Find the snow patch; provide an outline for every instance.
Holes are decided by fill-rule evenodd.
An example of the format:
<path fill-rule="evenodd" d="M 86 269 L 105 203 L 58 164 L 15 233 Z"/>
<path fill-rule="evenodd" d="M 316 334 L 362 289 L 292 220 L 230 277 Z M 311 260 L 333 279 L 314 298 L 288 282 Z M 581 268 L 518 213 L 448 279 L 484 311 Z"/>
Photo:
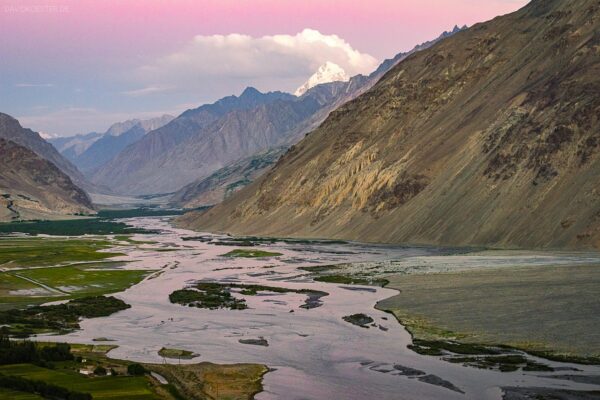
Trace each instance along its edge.
<path fill-rule="evenodd" d="M 301 96 L 311 88 L 320 84 L 338 81 L 348 81 L 350 78 L 343 68 L 332 62 L 328 61 L 320 67 L 303 85 L 298 88 L 294 94 L 297 96 Z"/>

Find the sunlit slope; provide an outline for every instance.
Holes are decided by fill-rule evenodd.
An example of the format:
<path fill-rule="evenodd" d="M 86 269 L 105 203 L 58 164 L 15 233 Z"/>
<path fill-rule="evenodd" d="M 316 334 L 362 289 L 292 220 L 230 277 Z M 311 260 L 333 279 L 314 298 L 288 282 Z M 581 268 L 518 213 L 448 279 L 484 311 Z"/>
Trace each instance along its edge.
<path fill-rule="evenodd" d="M 597 0 L 535 0 L 519 11 L 475 26 L 411 56 L 392 69 L 373 89 L 332 113 L 320 127 L 291 149 L 266 176 L 203 215 L 191 214 L 182 219 L 183 224 L 199 229 L 249 234 L 348 238 L 367 241 L 536 247 L 600 247 L 600 5 Z"/>

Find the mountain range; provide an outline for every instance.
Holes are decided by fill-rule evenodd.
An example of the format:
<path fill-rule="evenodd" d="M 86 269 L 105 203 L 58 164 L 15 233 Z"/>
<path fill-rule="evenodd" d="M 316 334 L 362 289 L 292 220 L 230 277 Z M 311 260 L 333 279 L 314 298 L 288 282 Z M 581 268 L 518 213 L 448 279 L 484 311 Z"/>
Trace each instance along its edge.
<path fill-rule="evenodd" d="M 371 89 L 332 112 L 320 127 L 286 152 L 264 176 L 207 212 L 188 214 L 179 221 L 182 225 L 195 229 L 257 235 L 342 238 L 378 242 L 541 248 L 600 248 L 600 66 L 600 6 L 597 0 L 534 0 L 520 10 L 457 33 L 396 63 Z"/>
<path fill-rule="evenodd" d="M 301 97 L 281 92 L 262 93 L 253 88 L 248 88 L 239 96 L 228 96 L 214 103 L 186 111 L 176 118 L 165 116 L 148 121 L 131 120 L 115 124 L 102 134 L 94 132 L 69 138 L 54 138 L 48 140 L 86 176 L 85 188 L 92 192 L 123 195 L 148 195 L 173 193 L 172 204 L 178 206 L 204 203 L 207 199 L 219 203 L 226 194 L 232 194 L 230 186 L 234 182 L 236 191 L 262 174 L 274 161 L 273 157 L 300 140 L 307 133 L 319 125 L 333 109 L 369 89 L 386 71 L 403 58 L 459 31 L 457 26 L 453 31 L 444 33 L 434 41 L 425 43 L 406 53 L 400 53 L 394 58 L 386 61 L 371 75 L 348 78 L 340 67 L 332 63 L 326 63 L 302 86 Z M 214 179 L 214 176 L 228 176 L 228 179 Z M 257 162 L 264 154 L 268 154 L 262 162 Z"/>
<path fill-rule="evenodd" d="M 284 153 L 287 148 L 303 138 L 305 134 L 319 125 L 331 111 L 368 90 L 393 66 L 411 54 L 429 47 L 438 41 L 446 38 L 466 28 L 455 26 L 453 30 L 444 32 L 437 38 L 419 45 L 408 52 L 400 53 L 393 58 L 385 60 L 376 70 L 368 76 L 360 75 L 355 76 L 346 81 L 339 81 L 317 84 L 306 91 L 304 95 L 313 97 L 324 105 L 319 110 L 304 121 L 296 130 L 297 134 L 289 136 L 280 147 L 273 146 L 266 152 L 261 152 L 239 160 L 216 171 L 208 177 L 203 177 L 187 185 L 175 193 L 170 200 L 173 205 L 188 208 L 218 204 L 227 196 L 241 189 L 267 171 L 280 155 Z M 235 189 L 232 191 L 232 183 Z"/>
<path fill-rule="evenodd" d="M 79 135 L 68 138 L 53 138 L 48 140 L 52 144 L 80 170 L 84 175 L 89 176 L 97 169 L 108 162 L 120 153 L 124 148 L 142 138 L 146 133 L 159 128 L 171 121 L 175 117 L 168 115 L 146 120 L 133 119 L 113 124 L 105 133 L 101 134 L 94 132 L 83 135 Z"/>

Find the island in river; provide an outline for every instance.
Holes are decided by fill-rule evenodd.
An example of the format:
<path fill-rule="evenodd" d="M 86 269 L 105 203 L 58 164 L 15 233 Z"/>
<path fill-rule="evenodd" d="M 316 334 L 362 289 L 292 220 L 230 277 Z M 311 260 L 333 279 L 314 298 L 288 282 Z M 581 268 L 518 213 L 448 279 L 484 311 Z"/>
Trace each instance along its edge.
<path fill-rule="evenodd" d="M 182 370 L 164 371 L 169 368 L 201 368 L 193 365 L 247 365 L 255 371 L 238 384 L 255 389 L 242 391 L 244 396 L 266 399 L 376 398 L 387 399 L 479 399 L 526 398 L 532 393 L 559 393 L 562 398 L 598 398 L 600 367 L 595 365 L 597 313 L 588 313 L 597 307 L 597 271 L 600 255 L 593 253 L 514 252 L 470 249 L 390 246 L 340 242 L 229 237 L 174 228 L 169 217 L 152 216 L 118 220 L 141 233 L 109 235 L 84 239 L 100 241 L 97 252 L 108 257 L 87 261 L 57 260 L 42 266 L 53 274 L 35 276 L 34 283 L 17 277 L 32 272 L 14 261 L 1 272 L 3 301 L 20 305 L 76 298 L 95 288 L 122 301 L 130 307 L 107 316 L 81 319 L 78 329 L 57 335 L 39 332 L 33 340 L 110 346 L 106 358 L 144 365 L 177 386 L 183 398 L 205 379 Z M 565 357 L 557 361 L 521 351 L 533 349 L 508 336 L 519 333 L 512 328 L 527 320 L 528 312 L 544 325 L 549 340 L 533 350 L 554 350 Z M 99 272 L 134 272 L 132 284 L 114 288 L 101 280 L 86 284 L 73 274 L 70 285 L 61 285 L 57 268 L 72 268 L 74 263 L 83 276 Z M 183 290 L 192 291 L 192 302 L 215 295 L 207 308 L 171 301 L 172 293 Z M 561 318 L 550 310 L 563 310 L 566 305 L 572 305 L 572 319 L 563 324 L 546 323 L 546 318 Z M 503 301 L 475 302 L 469 299 L 485 297 L 468 285 L 489 280 L 482 293 Z M 549 311 L 545 314 L 526 307 L 536 299 Z M 576 335 L 573 348 L 559 347 L 560 339 Z M 168 377 L 193 377 L 194 385 Z M 409 332 L 389 313 L 374 307 L 394 311 Z M 468 308 L 469 300 L 483 311 L 478 313 Z M 76 239 L 40 237 L 34 240 L 72 240 Z M 502 312 L 515 324 L 502 323 Z M 241 304 L 245 307 L 223 307 L 219 304 Z M 586 271 L 586 279 L 576 277 L 578 271 Z M 195 357 L 169 358 L 174 353 Z M 254 254 L 250 257 L 231 257 L 232 254 Z M 532 291 L 519 291 L 519 287 L 532 286 Z M 258 394 L 255 386 L 257 378 L 262 385 Z M 532 327 L 522 326 L 524 334 Z M 18 282 L 22 287 L 9 288 Z"/>

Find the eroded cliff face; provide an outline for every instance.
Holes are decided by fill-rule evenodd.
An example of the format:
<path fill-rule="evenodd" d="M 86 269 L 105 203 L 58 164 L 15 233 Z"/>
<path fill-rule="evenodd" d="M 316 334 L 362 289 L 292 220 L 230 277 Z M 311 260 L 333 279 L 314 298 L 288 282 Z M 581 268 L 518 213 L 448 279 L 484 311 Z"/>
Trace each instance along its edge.
<path fill-rule="evenodd" d="M 203 214 L 189 214 L 181 219 L 183 224 L 199 229 L 248 234 L 347 238 L 368 241 L 519 247 L 600 247 L 600 8 L 599 0 L 535 0 L 519 11 L 475 26 L 411 56 L 389 71 L 373 89 L 333 112 L 319 128 L 289 150 L 269 173 L 224 203 Z"/>
<path fill-rule="evenodd" d="M 26 128 L 22 127 L 18 120 L 9 115 L 0 112 L 0 138 L 11 141 L 32 151 L 42 158 L 47 160 L 59 168 L 61 171 L 69 176 L 73 182 L 82 187 L 91 187 L 78 169 L 69 161 L 64 157 L 49 143 L 42 138 L 38 133 Z"/>
<path fill-rule="evenodd" d="M 0 221 L 11 221 L 25 219 L 51 219 L 62 218 L 66 215 L 73 214 L 86 214 L 93 213 L 93 207 L 90 200 L 84 191 L 75 185 L 67 175 L 50 162 L 42 158 L 32 151 L 11 141 L 0 139 Z"/>

